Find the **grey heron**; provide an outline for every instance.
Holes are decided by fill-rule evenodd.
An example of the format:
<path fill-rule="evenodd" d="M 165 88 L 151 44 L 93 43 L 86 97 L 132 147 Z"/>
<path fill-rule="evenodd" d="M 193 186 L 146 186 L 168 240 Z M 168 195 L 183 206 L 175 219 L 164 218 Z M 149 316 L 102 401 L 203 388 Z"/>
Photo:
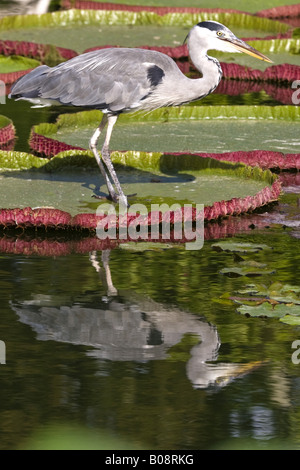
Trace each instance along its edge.
<path fill-rule="evenodd" d="M 208 50 L 216 50 L 226 52 L 242 52 L 271 63 L 270 59 L 237 37 L 225 26 L 215 21 L 203 21 L 193 27 L 186 38 L 190 57 L 194 65 L 202 74 L 202 78 L 190 79 L 181 72 L 173 59 L 157 51 L 134 48 L 108 48 L 81 54 L 52 68 L 42 65 L 19 79 L 13 86 L 9 97 L 28 101 L 39 107 L 60 104 L 102 110 L 103 117 L 99 126 L 91 137 L 89 146 L 95 157 L 106 183 L 110 198 L 115 202 L 119 201 L 123 205 L 128 206 L 127 198 L 122 189 L 110 157 L 109 144 L 114 126 L 120 114 L 141 110 L 151 110 L 161 107 L 182 105 L 203 98 L 215 90 L 222 78 L 222 70 L 218 60 L 207 55 Z M 98 139 L 107 124 L 107 129 L 101 154 L 102 159 L 97 150 Z"/>

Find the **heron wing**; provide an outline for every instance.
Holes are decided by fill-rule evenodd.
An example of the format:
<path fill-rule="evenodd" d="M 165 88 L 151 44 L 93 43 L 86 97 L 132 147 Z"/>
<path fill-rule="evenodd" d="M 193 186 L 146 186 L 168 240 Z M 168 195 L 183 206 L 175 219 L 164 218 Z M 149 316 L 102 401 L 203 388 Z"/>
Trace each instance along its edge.
<path fill-rule="evenodd" d="M 55 100 L 68 105 L 93 107 L 113 112 L 120 112 L 139 107 L 140 102 L 154 90 L 164 78 L 166 69 L 173 67 L 173 60 L 159 52 L 140 49 L 116 48 L 109 48 L 86 53 L 76 57 L 53 68 L 40 68 L 40 76 L 37 68 L 35 72 L 34 80 L 30 81 L 30 73 L 27 78 L 23 83 L 24 87 L 22 91 L 22 81 L 12 89 L 12 95 L 19 93 L 25 97 L 27 92 L 32 98 L 35 91 L 37 97 L 47 100 Z M 178 70 L 175 65 L 174 70 Z"/>

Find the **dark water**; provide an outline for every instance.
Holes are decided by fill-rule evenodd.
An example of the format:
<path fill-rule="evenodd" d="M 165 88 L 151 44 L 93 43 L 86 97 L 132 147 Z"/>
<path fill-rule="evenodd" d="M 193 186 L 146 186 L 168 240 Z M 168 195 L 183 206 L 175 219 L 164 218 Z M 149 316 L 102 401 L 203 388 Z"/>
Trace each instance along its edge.
<path fill-rule="evenodd" d="M 104 436 L 110 448 L 185 449 L 232 448 L 249 446 L 253 448 L 282 448 L 299 446 L 300 423 L 297 417 L 299 404 L 300 366 L 292 363 L 292 342 L 300 338 L 299 328 L 292 327 L 270 318 L 248 318 L 238 314 L 232 302 L 220 302 L 224 293 L 233 293 L 253 281 L 245 278 L 231 278 L 220 274 L 220 269 L 236 264 L 232 254 L 218 253 L 211 248 L 213 241 L 206 241 L 202 250 L 190 252 L 178 247 L 163 250 L 135 251 L 126 247 L 104 252 L 50 256 L 1 254 L 0 289 L 1 303 L 0 338 L 6 343 L 6 364 L 1 364 L 0 447 L 5 449 L 76 445 L 76 431 L 80 429 L 81 440 L 79 446 L 102 448 Z M 273 273 L 259 278 L 260 283 L 279 281 L 297 285 L 299 278 L 299 241 L 278 229 L 265 229 L 264 233 L 254 230 L 249 236 L 239 235 L 235 240 L 270 244 L 273 248 L 272 253 L 251 254 L 250 259 L 266 263 Z M 110 271 L 102 269 L 108 259 Z"/>

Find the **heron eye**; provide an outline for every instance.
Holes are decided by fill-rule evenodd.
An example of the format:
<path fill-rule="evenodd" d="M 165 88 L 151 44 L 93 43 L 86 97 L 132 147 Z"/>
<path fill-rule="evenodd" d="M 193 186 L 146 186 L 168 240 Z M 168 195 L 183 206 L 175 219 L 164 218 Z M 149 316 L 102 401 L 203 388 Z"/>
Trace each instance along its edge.
<path fill-rule="evenodd" d="M 217 31 L 217 35 L 220 37 L 223 37 L 224 36 L 224 32 L 222 31 Z"/>

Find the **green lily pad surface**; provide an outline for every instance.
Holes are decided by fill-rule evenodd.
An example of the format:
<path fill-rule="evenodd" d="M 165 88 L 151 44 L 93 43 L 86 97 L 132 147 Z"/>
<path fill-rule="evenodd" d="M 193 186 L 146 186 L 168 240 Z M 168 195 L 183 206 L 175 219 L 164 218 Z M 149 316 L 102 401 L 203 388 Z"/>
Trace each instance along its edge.
<path fill-rule="evenodd" d="M 269 250 L 272 248 L 264 244 L 245 243 L 230 241 L 222 241 L 212 245 L 212 249 L 216 251 L 221 251 L 235 253 L 240 253 L 244 254 L 251 253 L 257 253 L 261 251 L 262 250 Z"/>
<path fill-rule="evenodd" d="M 269 257 L 265 257 L 265 252 L 272 249 L 268 245 L 226 240 L 215 243 L 210 247 L 217 251 L 233 255 L 233 261 L 232 266 L 223 268 L 219 273 L 232 278 L 238 278 L 243 279 L 261 277 L 260 283 L 253 283 L 242 286 L 231 295 L 226 292 L 215 302 L 227 304 L 230 301 L 238 305 L 237 312 L 248 317 L 258 317 L 279 319 L 281 322 L 294 326 L 300 326 L 300 286 L 279 282 L 273 279 L 277 270 L 268 266 L 269 262 L 261 262 L 262 259 L 269 261 Z"/>
<path fill-rule="evenodd" d="M 300 148 L 299 127 L 300 111 L 297 107 L 289 106 L 278 106 L 274 108 L 266 106 L 185 106 L 177 108 L 170 108 L 160 109 L 148 114 L 142 112 L 121 116 L 114 128 L 110 146 L 112 150 L 132 150 L 152 152 L 204 152 L 219 153 L 228 151 L 261 149 L 291 153 Z M 56 125 L 41 125 L 34 128 L 35 132 L 76 147 L 88 148 L 90 138 L 100 122 L 102 116 L 100 112 L 89 112 L 60 116 Z M 98 146 L 101 148 L 101 139 Z M 255 134 L 255 142 L 252 141 Z"/>
<path fill-rule="evenodd" d="M 233 301 L 241 305 L 237 309 L 238 313 L 248 316 L 255 317 L 264 317 L 279 318 L 281 322 L 296 326 L 300 324 L 300 287 L 287 284 L 283 284 L 279 282 L 273 282 L 268 288 L 264 285 L 256 284 L 247 285 L 244 289 L 237 291 L 237 297 L 232 297 Z"/>
<path fill-rule="evenodd" d="M 257 194 L 262 189 L 272 183 L 273 178 L 270 172 L 253 169 L 240 164 L 233 164 L 215 161 L 210 165 L 210 159 L 195 158 L 194 169 L 197 163 L 197 170 L 187 170 L 183 157 L 181 166 L 179 160 L 175 158 L 176 166 L 164 163 L 165 157 L 161 154 L 154 154 L 132 153 L 126 154 L 113 153 L 113 158 L 120 181 L 126 194 L 138 194 L 129 200 L 131 204 L 140 202 L 148 205 L 165 202 L 171 204 L 177 202 L 182 204 L 186 203 L 210 205 L 219 200 L 229 200 L 233 198 L 241 198 Z M 71 151 L 57 156 L 50 160 L 42 159 L 27 154 L 14 152 L 0 152 L 1 181 L 0 190 L 2 208 L 25 207 L 52 207 L 69 212 L 73 215 L 84 212 L 95 212 L 101 201 L 93 199 L 92 195 L 107 195 L 107 189 L 94 158 L 90 153 Z"/>
<path fill-rule="evenodd" d="M 12 121 L 7 117 L 2 115 L 0 115 L 0 129 L 5 127 L 9 125 Z"/>
<path fill-rule="evenodd" d="M 115 150 L 128 150 L 132 149 L 140 151 L 165 152 L 174 152 L 178 151 L 191 152 L 206 152 L 217 153 L 243 150 L 250 151 L 256 149 L 278 151 L 291 154 L 300 143 L 296 133 L 299 128 L 299 124 L 283 123 L 265 123 L 240 121 L 242 122 L 194 122 L 186 121 L 173 123 L 152 123 L 116 124 L 111 141 L 111 148 Z M 96 127 L 87 129 L 60 131 L 54 138 L 70 145 L 87 148 L 91 137 Z M 256 137 L 253 143 L 253 133 Z"/>
<path fill-rule="evenodd" d="M 200 21 L 209 19 L 218 21 L 233 29 L 234 33 L 240 37 L 263 37 L 267 35 L 287 32 L 288 28 L 286 24 L 264 18 L 260 18 L 245 14 L 210 13 L 192 14 L 187 14 L 172 13 L 161 16 L 151 12 L 140 12 L 77 10 L 69 10 L 62 12 L 55 12 L 37 16 L 35 15 L 8 17 L 0 21 L 1 38 L 8 40 L 28 41 L 41 42 L 57 46 L 73 49 L 80 53 L 90 47 L 105 45 L 117 45 L 129 47 L 146 45 L 151 46 L 177 46 L 182 44 L 190 28 Z M 222 61 L 235 61 L 243 64 L 243 54 L 222 55 Z M 255 62 L 259 68 L 267 65 L 248 57 L 247 65 L 252 66 Z M 269 46 L 270 51 L 277 51 L 273 44 Z M 264 43 L 264 49 L 268 48 Z M 284 60 L 283 56 L 280 61 Z"/>
<path fill-rule="evenodd" d="M 283 322 L 283 319 L 286 315 L 294 317 L 297 317 L 299 322 L 300 316 L 300 306 L 291 305 L 293 306 L 288 306 L 284 304 L 272 305 L 267 302 L 265 302 L 257 306 L 252 306 L 254 307 L 244 305 L 236 309 L 241 314 L 253 317 L 263 317 L 280 318 Z"/>
<path fill-rule="evenodd" d="M 267 269 L 258 269 L 251 267 L 245 266 L 240 267 L 224 268 L 219 272 L 229 277 L 241 277 L 239 276 L 254 277 L 261 276 L 267 274 L 273 274 L 274 272 Z"/>
<path fill-rule="evenodd" d="M 252 284 L 247 286 L 243 289 L 236 292 L 239 294 L 248 294 L 252 296 L 254 301 L 256 300 L 256 297 L 263 297 L 274 300 L 279 303 L 292 304 L 300 305 L 300 287 L 287 284 L 283 284 L 278 282 L 273 282 L 268 288 L 265 286 Z"/>
<path fill-rule="evenodd" d="M 40 63 L 40 62 L 34 59 L 27 58 L 19 56 L 4 56 L 0 55 L 0 73 L 7 73 L 24 70 L 28 70 L 36 67 L 41 64 Z"/>
<path fill-rule="evenodd" d="M 246 2 L 242 4 L 237 5 L 236 0 L 227 0 L 226 3 L 226 9 L 239 9 L 239 7 L 244 11 L 255 13 L 263 9 L 272 8 L 279 6 L 283 4 L 282 0 L 254 0 L 250 2 Z M 183 0 L 151 0 L 151 5 L 155 6 L 176 7 L 183 7 Z M 185 0 L 184 5 L 185 7 L 206 8 L 212 8 L 212 4 L 210 0 L 202 0 L 200 6 L 198 0 Z M 146 3 L 142 0 L 111 0 L 110 3 L 115 4 L 142 5 Z M 224 0 L 214 0 L 213 5 L 214 8 L 224 8 Z M 295 0 L 288 0 L 283 2 L 286 5 L 291 5 L 295 4 Z M 96 3 L 100 0 L 91 0 Z"/>

